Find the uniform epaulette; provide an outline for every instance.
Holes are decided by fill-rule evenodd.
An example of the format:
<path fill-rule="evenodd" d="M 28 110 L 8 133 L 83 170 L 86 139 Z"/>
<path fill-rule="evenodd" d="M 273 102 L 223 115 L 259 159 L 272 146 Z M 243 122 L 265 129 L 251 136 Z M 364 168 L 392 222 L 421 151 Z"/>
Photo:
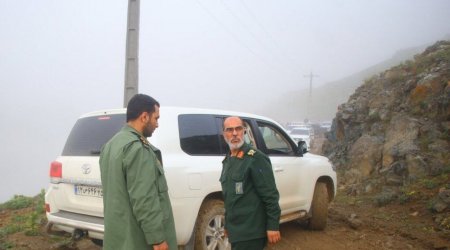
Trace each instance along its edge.
<path fill-rule="evenodd" d="M 252 149 L 250 149 L 247 153 L 247 155 L 252 156 L 256 153 L 256 151 Z"/>
<path fill-rule="evenodd" d="M 144 136 L 140 136 L 140 138 L 139 138 L 142 143 L 144 146 L 144 147 L 148 148 L 150 147 L 150 143 L 149 142 Z"/>

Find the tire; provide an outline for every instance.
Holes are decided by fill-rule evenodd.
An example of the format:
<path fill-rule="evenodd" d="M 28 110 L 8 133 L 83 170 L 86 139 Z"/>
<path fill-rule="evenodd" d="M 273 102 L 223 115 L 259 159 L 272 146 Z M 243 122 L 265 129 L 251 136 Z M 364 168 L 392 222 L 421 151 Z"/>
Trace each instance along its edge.
<path fill-rule="evenodd" d="M 103 240 L 91 238 L 91 241 L 96 245 L 102 247 L 103 245 Z"/>
<path fill-rule="evenodd" d="M 224 224 L 225 220 L 224 215 L 224 205 L 223 201 L 219 200 L 207 200 L 202 204 L 197 220 L 195 230 L 195 250 L 230 250 L 232 245 L 228 243 L 228 238 L 224 236 Z"/>
<path fill-rule="evenodd" d="M 310 212 L 313 216 L 309 219 L 309 223 L 308 225 L 309 229 L 314 230 L 321 230 L 325 229 L 327 223 L 328 211 L 328 192 L 326 184 L 321 182 L 317 182 L 315 186 L 314 194 Z"/>

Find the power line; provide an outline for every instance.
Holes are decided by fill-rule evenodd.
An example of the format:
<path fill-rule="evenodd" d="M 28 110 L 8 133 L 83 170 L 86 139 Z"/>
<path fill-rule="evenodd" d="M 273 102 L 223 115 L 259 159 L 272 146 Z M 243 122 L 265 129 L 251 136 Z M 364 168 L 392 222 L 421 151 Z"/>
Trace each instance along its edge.
<path fill-rule="evenodd" d="M 245 2 L 244 0 L 240 0 L 239 2 L 243 5 L 245 10 L 246 10 L 249 15 L 259 27 L 265 34 L 273 44 L 278 50 L 281 54 L 283 58 L 287 59 L 291 64 L 291 65 L 295 65 L 295 63 L 291 56 L 290 56 L 287 54 L 285 52 L 274 37 L 270 34 L 262 23 L 251 10 Z M 294 71 L 296 71 L 295 68 Z"/>
<path fill-rule="evenodd" d="M 220 0 L 220 1 L 225 8 L 237 21 L 254 39 L 256 41 L 263 47 L 266 49 L 266 46 L 257 38 L 255 34 L 242 20 L 239 16 L 235 14 L 227 4 L 222 0 Z"/>
<path fill-rule="evenodd" d="M 216 22 L 217 23 L 228 33 L 233 37 L 233 39 L 246 49 L 253 55 L 256 57 L 258 57 L 258 55 L 248 46 L 235 34 L 223 23 L 205 6 L 198 0 L 196 0 L 197 4 Z"/>
<path fill-rule="evenodd" d="M 246 23 L 228 6 L 224 0 L 220 0 L 220 1 L 225 8 L 235 19 L 247 32 L 258 44 L 260 44 L 263 49 L 271 54 L 274 58 L 278 57 L 276 53 L 274 53 L 272 49 L 268 48 L 262 41 L 264 39 L 259 39 L 256 34 L 256 33 L 252 31 Z M 270 38 L 270 35 L 256 18 L 253 13 L 249 10 L 248 6 L 243 3 L 243 1 L 238 1 L 242 3 L 244 7 L 250 15 L 251 17 L 252 15 L 254 20 L 258 25 Z M 282 70 L 288 72 L 281 61 L 277 60 L 279 65 L 278 66 L 271 63 L 269 64 L 272 66 Z M 296 70 L 293 70 L 294 73 L 297 73 Z"/>
<path fill-rule="evenodd" d="M 230 29 L 221 21 L 203 4 L 198 0 L 196 0 L 197 4 L 217 23 L 228 33 L 232 36 L 235 41 L 246 49 L 254 56 L 259 60 L 271 68 L 277 68 L 285 71 L 287 70 L 283 67 L 278 67 L 272 63 L 266 60 L 260 55 L 258 54 L 249 46 L 242 40 L 239 37 L 239 36 Z M 251 36 L 267 50 L 266 48 L 256 36 L 242 21 L 222 0 L 221 2 L 225 8 L 246 30 Z"/>

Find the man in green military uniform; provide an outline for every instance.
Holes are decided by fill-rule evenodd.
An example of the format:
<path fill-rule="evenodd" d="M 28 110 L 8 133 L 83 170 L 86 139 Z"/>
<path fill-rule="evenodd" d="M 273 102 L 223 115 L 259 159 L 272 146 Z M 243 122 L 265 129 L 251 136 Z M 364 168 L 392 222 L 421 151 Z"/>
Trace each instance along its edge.
<path fill-rule="evenodd" d="M 226 141 L 230 148 L 230 152 L 223 161 L 223 167 L 220 179 L 224 196 L 225 210 L 225 229 L 233 250 L 260 250 L 264 248 L 268 242 L 272 244 L 278 242 L 281 238 L 279 230 L 280 208 L 278 203 L 279 199 L 279 194 L 275 182 L 270 160 L 267 156 L 260 151 L 252 148 L 248 144 L 244 143 L 244 138 L 245 128 L 242 119 L 238 117 L 229 117 L 224 120 L 224 130 L 223 134 Z"/>
<path fill-rule="evenodd" d="M 104 221 L 104 234 L 103 249 L 139 250 L 144 249 L 164 249 L 176 250 L 177 246 L 173 214 L 168 194 L 168 189 L 162 164 L 161 152 L 149 143 L 146 138 L 151 136 L 154 131 L 158 126 L 159 112 L 159 103 L 151 97 L 143 94 L 137 94 L 129 101 L 127 109 L 127 124 L 103 147 L 100 157 L 101 180 L 103 187 Z"/>

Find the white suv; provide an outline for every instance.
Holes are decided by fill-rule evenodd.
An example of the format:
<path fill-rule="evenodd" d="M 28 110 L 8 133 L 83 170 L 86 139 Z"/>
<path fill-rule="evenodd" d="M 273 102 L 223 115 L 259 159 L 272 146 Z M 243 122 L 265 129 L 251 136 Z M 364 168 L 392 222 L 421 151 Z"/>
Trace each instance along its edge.
<path fill-rule="evenodd" d="M 222 124 L 225 116 L 241 116 L 248 131 L 244 137 L 247 142 L 266 153 L 271 160 L 278 189 L 280 194 L 281 222 L 299 219 L 308 221 L 310 229 L 325 229 L 327 219 L 328 203 L 335 198 L 336 186 L 336 172 L 327 158 L 307 153 L 302 147 L 303 141 L 297 146 L 277 122 L 264 117 L 243 113 L 226 111 L 168 107 L 161 107 L 160 112 L 159 126 L 149 141 L 162 151 L 164 165 L 175 221 L 178 245 L 187 249 L 229 249 L 229 244 L 223 234 L 224 212 L 221 188 L 219 180 L 223 159 L 228 149 L 222 135 Z M 79 118 L 71 132 L 61 155 L 50 165 L 50 184 L 45 197 L 49 233 L 57 229 L 72 233 L 76 236 L 87 235 L 97 244 L 101 244 L 103 237 L 103 213 L 102 192 L 98 160 L 101 147 L 125 124 L 126 109 L 117 109 L 89 113 Z"/>

